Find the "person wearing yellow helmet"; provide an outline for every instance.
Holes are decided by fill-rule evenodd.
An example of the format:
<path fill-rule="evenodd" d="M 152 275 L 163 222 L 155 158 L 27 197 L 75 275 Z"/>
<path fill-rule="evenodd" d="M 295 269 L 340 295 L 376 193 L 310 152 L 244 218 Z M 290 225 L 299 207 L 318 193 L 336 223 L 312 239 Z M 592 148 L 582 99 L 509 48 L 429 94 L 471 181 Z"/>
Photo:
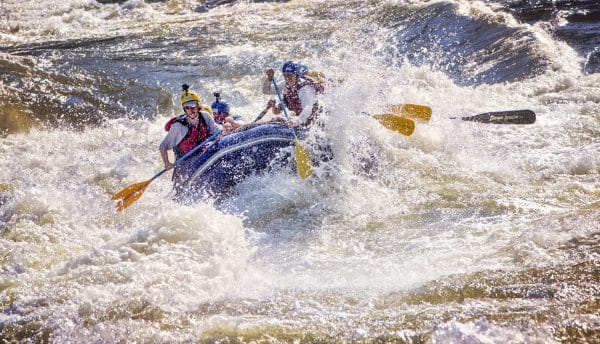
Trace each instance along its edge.
<path fill-rule="evenodd" d="M 182 87 L 181 103 L 184 113 L 169 120 L 165 126 L 165 130 L 169 131 L 159 146 L 160 155 L 166 169 L 170 169 L 174 166 L 169 160 L 167 151 L 171 149 L 175 152 L 176 160 L 193 149 L 212 135 L 220 130 L 214 121 L 212 116 L 209 112 L 201 110 L 201 98 L 194 92 L 190 90 L 188 85 L 184 84 Z"/>

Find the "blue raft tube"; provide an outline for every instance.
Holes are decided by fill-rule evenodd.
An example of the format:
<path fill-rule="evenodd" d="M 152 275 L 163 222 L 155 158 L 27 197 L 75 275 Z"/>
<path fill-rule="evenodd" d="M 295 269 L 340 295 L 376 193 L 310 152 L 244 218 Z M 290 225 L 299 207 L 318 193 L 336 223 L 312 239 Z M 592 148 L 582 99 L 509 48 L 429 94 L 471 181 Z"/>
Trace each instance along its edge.
<path fill-rule="evenodd" d="M 269 123 L 250 128 L 224 136 L 208 147 L 205 151 L 200 154 L 189 158 L 178 166 L 174 175 L 174 182 L 175 200 L 186 203 L 196 201 L 206 195 L 213 196 L 219 196 L 229 193 L 232 188 L 247 177 L 251 175 L 267 173 L 272 169 L 282 168 L 293 164 L 292 154 L 294 143 L 294 132 L 284 124 L 276 123 Z"/>

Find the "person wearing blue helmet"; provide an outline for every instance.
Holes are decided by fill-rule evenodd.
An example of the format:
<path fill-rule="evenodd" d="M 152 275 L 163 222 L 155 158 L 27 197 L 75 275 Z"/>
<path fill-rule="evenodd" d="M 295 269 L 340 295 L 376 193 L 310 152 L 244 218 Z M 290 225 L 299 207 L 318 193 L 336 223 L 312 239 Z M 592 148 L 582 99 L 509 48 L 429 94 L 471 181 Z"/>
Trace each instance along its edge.
<path fill-rule="evenodd" d="M 221 100 L 219 92 L 215 92 L 214 95 L 216 99 L 211 105 L 213 116 L 215 122 L 223 127 L 224 133 L 228 133 L 244 125 L 244 121 L 240 115 L 232 115 L 230 112 L 230 108 L 229 104 L 225 101 Z"/>
<path fill-rule="evenodd" d="M 323 84 L 308 75 L 308 67 L 302 64 L 291 61 L 286 61 L 282 67 L 282 72 L 284 77 L 284 81 L 277 85 L 283 92 L 283 101 L 285 106 L 297 117 L 292 120 L 292 125 L 310 125 L 317 115 L 322 111 L 317 101 L 317 95 L 324 92 Z M 268 94 L 277 94 L 272 82 L 274 74 L 274 69 L 266 69 L 266 78 L 263 82 L 263 93 Z M 281 104 L 273 110 L 276 114 L 281 112 Z"/>

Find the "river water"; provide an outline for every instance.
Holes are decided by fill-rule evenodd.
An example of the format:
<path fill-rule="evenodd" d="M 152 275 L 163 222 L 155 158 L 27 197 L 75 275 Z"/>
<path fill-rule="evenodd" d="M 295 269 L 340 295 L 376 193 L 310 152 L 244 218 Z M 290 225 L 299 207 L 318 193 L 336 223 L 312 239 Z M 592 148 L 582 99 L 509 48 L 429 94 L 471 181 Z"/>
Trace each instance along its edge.
<path fill-rule="evenodd" d="M 0 342 L 224 342 L 595 343 L 600 342 L 600 74 L 594 73 L 595 21 L 570 23 L 562 13 L 551 20 L 522 21 L 502 4 L 479 1 L 365 1 L 213 2 L 204 8 L 191 0 L 102 4 L 89 0 L 1 0 L 0 13 Z M 153 181 L 142 198 L 121 214 L 114 211 L 110 196 L 127 185 L 148 179 L 162 169 L 158 149 L 167 119 L 181 111 L 177 103 L 181 84 L 188 83 L 209 103 L 216 90 L 248 121 L 255 118 L 269 98 L 261 93 L 261 78 L 266 67 L 279 68 L 286 59 L 301 61 L 342 83 L 327 89 L 321 100 L 329 112 L 325 127 L 336 159 L 321 165 L 307 182 L 285 172 L 247 178 L 224 203 L 206 199 L 190 206 L 172 202 L 168 176 Z M 408 137 L 387 130 L 362 112 L 381 113 L 389 103 L 416 103 L 433 107 L 433 117 Z M 528 108 L 538 115 L 534 125 L 495 125 L 464 122 L 449 117 Z M 365 160 L 376 161 L 368 174 L 354 168 Z"/>

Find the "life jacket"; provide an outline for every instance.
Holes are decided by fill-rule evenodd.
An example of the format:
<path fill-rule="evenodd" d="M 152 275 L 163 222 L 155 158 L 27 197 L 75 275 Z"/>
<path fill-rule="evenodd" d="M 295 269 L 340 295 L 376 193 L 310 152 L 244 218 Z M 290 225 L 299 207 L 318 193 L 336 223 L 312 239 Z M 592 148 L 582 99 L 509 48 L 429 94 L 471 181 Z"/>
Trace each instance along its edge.
<path fill-rule="evenodd" d="M 187 127 L 187 131 L 184 137 L 174 149 L 175 154 L 177 159 L 189 152 L 201 143 L 210 137 L 210 134 L 206 123 L 201 113 L 199 113 L 199 123 L 197 127 L 192 126 L 187 120 L 185 115 L 172 118 L 165 124 L 165 130 L 169 131 L 173 124 L 177 122 Z M 206 148 L 203 148 L 199 151 L 201 152 Z"/>
<path fill-rule="evenodd" d="M 320 82 L 314 78 L 308 75 L 299 76 L 300 80 L 298 87 L 292 88 L 286 84 L 287 93 L 284 96 L 284 102 L 286 107 L 298 115 L 301 113 L 303 108 L 298 94 L 298 90 L 307 85 L 309 85 L 314 88 L 317 94 L 322 94 L 324 91 L 324 85 Z M 310 114 L 309 119 L 313 117 L 319 108 L 316 103 L 313 107 L 311 115 Z"/>

